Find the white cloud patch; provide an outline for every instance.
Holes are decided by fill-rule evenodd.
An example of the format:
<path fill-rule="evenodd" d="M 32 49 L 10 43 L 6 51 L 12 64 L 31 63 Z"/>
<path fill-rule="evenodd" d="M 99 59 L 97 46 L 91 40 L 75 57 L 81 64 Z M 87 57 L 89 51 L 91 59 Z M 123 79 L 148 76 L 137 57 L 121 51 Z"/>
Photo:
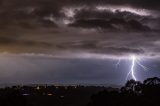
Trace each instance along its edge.
<path fill-rule="evenodd" d="M 105 6 L 97 6 L 96 9 L 98 9 L 100 11 L 104 11 L 105 10 L 110 11 L 114 13 L 117 11 L 124 12 L 128 12 L 136 14 L 142 16 L 148 16 L 152 15 L 150 11 L 146 9 L 135 8 L 127 6 L 113 6 L 107 5 Z"/>

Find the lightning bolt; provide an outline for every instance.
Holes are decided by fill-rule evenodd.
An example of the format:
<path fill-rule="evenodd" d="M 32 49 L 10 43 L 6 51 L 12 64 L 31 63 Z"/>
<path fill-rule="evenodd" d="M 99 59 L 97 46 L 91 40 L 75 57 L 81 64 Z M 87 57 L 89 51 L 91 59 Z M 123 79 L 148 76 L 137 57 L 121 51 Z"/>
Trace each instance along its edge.
<path fill-rule="evenodd" d="M 139 65 L 140 67 L 146 71 L 148 71 L 150 69 L 148 68 L 140 63 L 140 62 L 137 57 L 133 55 L 133 56 L 130 57 L 130 58 L 132 62 L 131 61 L 131 66 L 130 70 L 127 75 L 126 79 L 126 81 L 131 74 L 131 76 L 136 82 L 137 80 L 135 73 L 136 69 L 135 71 L 135 65 Z"/>
<path fill-rule="evenodd" d="M 136 81 L 137 79 L 134 72 L 135 70 L 134 71 L 136 57 L 134 56 L 130 57 L 132 58 L 132 64 L 130 72 L 131 71 L 132 78 Z"/>
<path fill-rule="evenodd" d="M 139 60 L 137 58 L 136 63 L 143 69 L 145 70 L 143 71 L 148 71 L 149 69 L 149 68 L 141 64 Z"/>
<path fill-rule="evenodd" d="M 120 64 L 121 60 L 120 58 L 116 64 L 116 70 Z"/>
<path fill-rule="evenodd" d="M 127 75 L 126 78 L 126 82 L 128 80 L 129 76 L 131 76 L 133 80 L 137 81 L 136 74 L 135 66 L 137 65 L 141 67 L 144 71 L 148 71 L 149 69 L 149 68 L 145 66 L 142 64 L 141 65 L 140 59 L 141 58 L 139 58 L 134 55 L 133 55 L 129 57 L 129 60 L 131 60 L 131 66 L 130 70 Z M 116 64 L 115 63 L 116 69 L 117 69 L 121 62 L 121 58 L 119 58 Z"/>

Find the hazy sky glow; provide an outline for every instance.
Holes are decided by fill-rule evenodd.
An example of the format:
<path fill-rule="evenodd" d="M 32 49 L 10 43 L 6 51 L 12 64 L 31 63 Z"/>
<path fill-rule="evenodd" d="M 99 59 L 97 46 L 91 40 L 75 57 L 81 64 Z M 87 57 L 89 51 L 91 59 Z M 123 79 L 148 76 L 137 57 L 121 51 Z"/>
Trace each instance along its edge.
<path fill-rule="evenodd" d="M 124 84 L 126 80 L 126 77 L 130 69 L 132 61 L 130 59 L 122 59 L 119 65 L 116 65 L 118 61 L 117 60 L 109 59 L 79 59 L 55 58 L 40 56 L 29 56 L 25 55 L 21 56 L 13 55 L 6 54 L 8 55 L 1 55 L 0 57 L 1 61 L 0 62 L 1 72 L 0 83 L 3 84 L 22 84 L 43 83 L 53 84 L 51 83 L 60 84 L 109 84 L 113 84 L 117 85 Z M 141 59 L 141 63 L 145 65 L 149 68 L 149 71 L 144 71 L 140 66 L 136 65 L 135 70 L 135 74 L 138 80 L 143 80 L 148 77 L 152 77 L 156 76 L 158 77 L 160 75 L 159 68 L 160 61 L 151 59 L 150 60 L 146 59 L 142 58 L 144 59 Z M 130 79 L 131 77 L 132 76 L 127 77 Z"/>
<path fill-rule="evenodd" d="M 138 78 L 141 80 L 150 76 L 159 76 L 158 67 L 160 55 L 160 6 L 160 2 L 155 0 L 125 0 L 121 1 L 115 0 L 0 0 L 0 44 L 1 64 L 0 78 L 2 82 L 8 83 L 13 82 L 11 83 L 18 82 L 20 78 L 22 82 L 27 82 L 52 82 L 71 83 L 75 80 L 78 83 L 88 82 L 89 83 L 111 83 L 120 84 L 124 82 L 126 74 L 130 68 L 130 64 L 125 66 L 125 62 L 132 55 L 145 59 L 144 64 L 153 68 L 148 72 L 139 71 Z M 123 59 L 122 64 L 115 72 L 115 65 L 119 58 Z M 29 77 L 22 77 L 23 74 Z M 141 70 L 140 66 L 137 70 Z M 118 82 L 121 78 L 122 82 Z M 102 72 L 97 71 L 102 69 Z M 84 74 L 88 72 L 91 74 Z M 61 67 L 64 69 L 59 69 Z M 153 63 L 155 64 L 148 64 Z"/>

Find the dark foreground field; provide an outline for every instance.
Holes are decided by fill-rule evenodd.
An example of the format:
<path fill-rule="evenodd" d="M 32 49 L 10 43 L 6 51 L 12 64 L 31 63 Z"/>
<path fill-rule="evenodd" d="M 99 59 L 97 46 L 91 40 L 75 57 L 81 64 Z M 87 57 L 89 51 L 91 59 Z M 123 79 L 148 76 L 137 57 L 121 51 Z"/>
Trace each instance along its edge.
<path fill-rule="evenodd" d="M 126 83 L 125 86 L 119 89 L 117 88 L 112 88 L 89 86 L 88 87 L 84 86 L 49 86 L 43 85 L 39 86 L 35 85 L 29 86 L 15 86 L 3 88 L 0 89 L 0 106 L 144 106 L 142 105 L 149 106 L 160 106 L 160 79 L 155 77 L 156 78 L 150 78 L 146 80 L 142 83 L 137 81 L 131 80 Z"/>

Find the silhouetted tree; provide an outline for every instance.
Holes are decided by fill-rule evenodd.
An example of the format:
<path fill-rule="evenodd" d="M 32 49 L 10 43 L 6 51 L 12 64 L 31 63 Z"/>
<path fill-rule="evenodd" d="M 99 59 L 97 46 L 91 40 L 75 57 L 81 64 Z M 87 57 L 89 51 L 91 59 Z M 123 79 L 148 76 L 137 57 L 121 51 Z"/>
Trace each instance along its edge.
<path fill-rule="evenodd" d="M 155 98 L 160 97 L 160 78 L 155 77 L 153 78 L 149 78 L 145 80 L 143 84 L 144 84 L 142 93 L 146 96 L 151 97 L 157 99 Z"/>
<path fill-rule="evenodd" d="M 146 85 L 152 85 L 150 86 L 159 85 L 160 83 L 160 78 L 156 77 L 152 78 L 149 78 L 145 80 L 144 80 L 143 84 Z"/>
<path fill-rule="evenodd" d="M 156 77 L 152 78 L 149 78 L 145 80 L 143 84 L 141 82 L 133 80 L 129 80 L 125 85 L 125 86 L 120 89 L 120 92 L 114 92 L 104 91 L 97 94 L 93 96 L 92 97 L 91 102 L 86 106 L 144 106 L 142 105 L 149 106 L 160 106 L 159 97 L 160 99 L 160 79 Z"/>
<path fill-rule="evenodd" d="M 125 93 L 134 94 L 136 93 L 137 94 L 141 93 L 142 91 L 143 84 L 141 82 L 133 80 L 129 80 L 129 82 L 128 80 L 124 87 L 121 88 L 121 92 Z"/>

